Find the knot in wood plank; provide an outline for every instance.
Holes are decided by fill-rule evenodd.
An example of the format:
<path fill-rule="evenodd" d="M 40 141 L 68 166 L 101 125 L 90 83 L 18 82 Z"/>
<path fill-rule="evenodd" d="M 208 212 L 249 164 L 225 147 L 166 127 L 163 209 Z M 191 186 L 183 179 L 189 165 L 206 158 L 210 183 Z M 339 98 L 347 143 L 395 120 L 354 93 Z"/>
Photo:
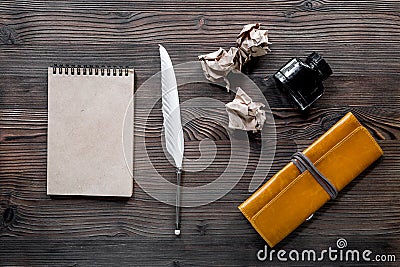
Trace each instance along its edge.
<path fill-rule="evenodd" d="M 11 225 L 14 220 L 15 216 L 15 212 L 13 207 L 8 207 L 3 211 L 3 215 L 2 217 L 3 221 L 3 225 L 6 226 L 7 226 Z"/>
<path fill-rule="evenodd" d="M 289 18 L 293 18 L 296 12 L 297 11 L 291 10 L 283 13 L 284 17 Z"/>
<path fill-rule="evenodd" d="M 302 2 L 301 2 L 299 6 L 300 9 L 306 11 L 316 11 L 321 9 L 323 5 L 323 3 L 316 0 L 306 0 Z"/>
<path fill-rule="evenodd" d="M 8 25 L 4 25 L 0 27 L 0 39 L 3 44 L 16 44 L 17 42 L 17 35 L 15 30 Z"/>
<path fill-rule="evenodd" d="M 206 229 L 208 225 L 209 224 L 203 224 L 205 223 L 201 222 L 200 223 L 196 225 L 197 229 L 197 230 L 199 233 L 199 235 L 204 236 L 206 231 Z"/>
<path fill-rule="evenodd" d="M 204 17 L 200 17 L 200 18 L 197 25 L 198 29 L 203 29 L 203 26 L 206 25 L 206 19 Z"/>

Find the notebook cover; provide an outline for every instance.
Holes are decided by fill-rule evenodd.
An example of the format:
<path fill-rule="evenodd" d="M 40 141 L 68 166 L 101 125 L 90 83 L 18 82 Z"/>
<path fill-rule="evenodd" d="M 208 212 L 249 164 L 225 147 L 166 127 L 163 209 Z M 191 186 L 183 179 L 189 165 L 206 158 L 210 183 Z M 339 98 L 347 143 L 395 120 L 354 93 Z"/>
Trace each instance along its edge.
<path fill-rule="evenodd" d="M 53 68 L 48 68 L 48 136 L 47 171 L 47 195 L 78 195 L 131 197 L 133 189 L 133 109 L 134 71 L 130 69 L 121 76 L 117 75 L 105 75 L 90 73 L 77 75 L 76 68 L 74 74 L 53 73 Z"/>

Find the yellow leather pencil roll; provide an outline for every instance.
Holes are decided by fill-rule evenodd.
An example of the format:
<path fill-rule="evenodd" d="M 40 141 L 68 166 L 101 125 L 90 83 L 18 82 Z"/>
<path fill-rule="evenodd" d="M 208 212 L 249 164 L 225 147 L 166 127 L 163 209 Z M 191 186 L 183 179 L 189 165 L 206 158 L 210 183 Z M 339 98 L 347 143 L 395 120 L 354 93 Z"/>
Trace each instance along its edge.
<path fill-rule="evenodd" d="M 336 197 L 337 193 L 342 189 L 384 153 L 365 127 L 364 128 L 352 113 L 348 113 L 316 141 L 301 153 L 295 153 L 290 162 L 244 202 L 239 206 L 240 210 L 271 248 L 292 232 L 310 216 L 328 201 Z"/>

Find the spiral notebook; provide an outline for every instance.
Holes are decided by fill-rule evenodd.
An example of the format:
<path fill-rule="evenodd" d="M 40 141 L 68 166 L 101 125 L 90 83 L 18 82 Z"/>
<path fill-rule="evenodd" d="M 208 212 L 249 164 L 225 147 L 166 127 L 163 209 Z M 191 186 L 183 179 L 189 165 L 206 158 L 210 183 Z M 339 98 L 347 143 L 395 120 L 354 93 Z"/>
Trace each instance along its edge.
<path fill-rule="evenodd" d="M 133 189 L 133 108 L 134 74 L 133 69 L 77 67 L 49 67 L 48 72 L 48 136 L 47 171 L 47 195 L 78 195 L 131 197 Z"/>

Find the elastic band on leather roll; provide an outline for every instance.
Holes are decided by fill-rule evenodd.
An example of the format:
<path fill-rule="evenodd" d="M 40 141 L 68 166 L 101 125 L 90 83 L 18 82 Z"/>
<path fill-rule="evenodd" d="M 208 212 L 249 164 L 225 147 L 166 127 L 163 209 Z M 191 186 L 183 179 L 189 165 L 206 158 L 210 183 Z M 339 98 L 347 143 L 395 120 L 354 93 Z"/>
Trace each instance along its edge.
<path fill-rule="evenodd" d="M 310 173 L 322 187 L 329 195 L 331 199 L 335 199 L 338 193 L 338 192 L 334 185 L 321 173 L 319 171 L 316 167 L 307 156 L 300 152 L 296 152 L 298 153 L 293 154 L 291 158 L 291 160 L 293 163 L 299 170 L 302 173 L 308 170 Z"/>

